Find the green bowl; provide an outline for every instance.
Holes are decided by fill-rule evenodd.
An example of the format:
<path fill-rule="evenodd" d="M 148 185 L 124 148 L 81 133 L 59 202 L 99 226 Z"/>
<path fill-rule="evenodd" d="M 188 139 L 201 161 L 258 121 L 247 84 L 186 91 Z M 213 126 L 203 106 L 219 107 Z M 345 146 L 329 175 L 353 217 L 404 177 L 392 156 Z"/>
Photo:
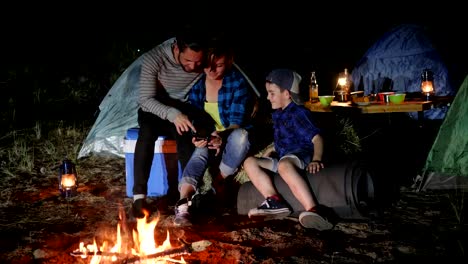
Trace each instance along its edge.
<path fill-rule="evenodd" d="M 323 96 L 319 96 L 319 99 L 320 103 L 324 106 L 329 106 L 333 100 L 335 96 L 333 95 L 321 95 Z"/>
<path fill-rule="evenodd" d="M 398 93 L 394 94 L 388 95 L 390 102 L 396 104 L 401 104 L 405 99 L 406 94 L 404 93 Z"/>

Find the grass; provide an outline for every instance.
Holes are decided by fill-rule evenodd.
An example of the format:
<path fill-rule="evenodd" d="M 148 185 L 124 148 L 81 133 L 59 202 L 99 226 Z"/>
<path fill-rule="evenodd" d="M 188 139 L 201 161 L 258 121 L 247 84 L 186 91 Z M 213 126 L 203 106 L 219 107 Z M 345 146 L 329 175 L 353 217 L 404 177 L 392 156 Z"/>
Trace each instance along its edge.
<path fill-rule="evenodd" d="M 59 122 L 55 128 L 44 130 L 40 123 L 29 129 L 18 130 L 12 131 L 2 137 L 0 141 L 2 146 L 0 150 L 1 172 L 3 176 L 0 185 L 3 189 L 9 186 L 14 186 L 21 183 L 22 179 L 21 175 L 49 175 L 52 177 L 56 177 L 56 166 L 66 157 L 75 161 L 82 141 L 86 135 L 87 127 L 65 126 Z"/>

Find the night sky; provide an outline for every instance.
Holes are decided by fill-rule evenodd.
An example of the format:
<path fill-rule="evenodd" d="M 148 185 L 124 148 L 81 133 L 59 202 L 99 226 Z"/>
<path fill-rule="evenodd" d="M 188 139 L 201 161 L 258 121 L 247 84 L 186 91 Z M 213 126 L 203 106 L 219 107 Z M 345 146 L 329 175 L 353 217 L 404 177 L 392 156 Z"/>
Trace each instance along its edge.
<path fill-rule="evenodd" d="M 146 51 L 171 36 L 176 29 L 182 25 L 200 23 L 210 30 L 220 29 L 228 33 L 237 51 L 236 62 L 255 78 L 261 79 L 273 67 L 291 67 L 306 75 L 312 70 L 317 70 L 319 82 L 346 67 L 350 70 L 372 44 L 393 27 L 405 23 L 423 24 L 434 38 L 435 44 L 448 65 L 460 79 L 468 73 L 467 59 L 468 55 L 466 46 L 460 38 L 467 33 L 467 23 L 460 14 L 462 9 L 454 5 L 430 4 L 425 2 L 415 3 L 416 7 L 409 7 L 390 1 L 385 2 L 377 1 L 372 6 L 347 2 L 330 2 L 326 5 L 318 2 L 305 0 L 281 2 L 274 4 L 266 2 L 255 3 L 256 8 L 240 2 L 217 2 L 219 6 L 194 4 L 186 5 L 182 3 L 144 5 L 131 2 L 119 4 L 115 2 L 104 6 L 96 6 L 80 4 L 64 6 L 56 5 L 48 7 L 41 5 L 3 9 L 4 13 L 0 21 L 3 28 L 2 52 L 3 62 L 9 64 L 31 63 L 57 65 L 58 69 L 66 68 L 70 65 L 90 65 L 97 64 L 115 43 L 127 43 L 132 48 Z"/>

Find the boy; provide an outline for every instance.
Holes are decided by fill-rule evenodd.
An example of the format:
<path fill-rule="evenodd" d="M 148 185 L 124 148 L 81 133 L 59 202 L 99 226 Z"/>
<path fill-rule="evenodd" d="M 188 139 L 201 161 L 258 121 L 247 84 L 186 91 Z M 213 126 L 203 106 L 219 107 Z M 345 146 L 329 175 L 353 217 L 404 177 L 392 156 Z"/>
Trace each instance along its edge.
<path fill-rule="evenodd" d="M 273 111 L 272 115 L 274 139 L 274 145 L 269 149 L 265 151 L 262 157 L 248 157 L 244 163 L 244 168 L 252 183 L 266 199 L 259 207 L 251 209 L 248 214 L 250 218 L 275 219 L 281 219 L 292 213 L 289 205 L 278 193 L 274 186 L 273 181 L 264 169 L 277 173 L 281 176 L 305 210 L 299 214 L 299 223 L 306 228 L 314 228 L 320 230 L 327 230 L 332 228 L 333 224 L 320 214 L 315 199 L 304 175 L 304 170 L 314 174 L 324 167 L 322 162 L 323 146 L 323 140 L 320 134 L 320 130 L 313 124 L 310 111 L 303 106 L 299 96 L 299 84 L 302 77 L 297 73 L 289 69 L 276 69 L 269 73 L 266 79 L 267 98 L 271 103 Z M 278 156 L 271 156 L 275 151 Z"/>

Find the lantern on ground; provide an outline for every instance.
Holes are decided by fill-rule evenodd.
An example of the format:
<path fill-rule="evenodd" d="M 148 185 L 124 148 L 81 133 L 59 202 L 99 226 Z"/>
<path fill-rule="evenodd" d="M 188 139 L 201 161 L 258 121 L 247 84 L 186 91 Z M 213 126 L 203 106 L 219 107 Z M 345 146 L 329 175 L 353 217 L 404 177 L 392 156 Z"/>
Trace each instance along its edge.
<path fill-rule="evenodd" d="M 421 75 L 421 88 L 423 96 L 423 97 L 426 101 L 430 101 L 431 99 L 434 95 L 434 85 L 433 72 L 427 69 L 424 69 Z"/>
<path fill-rule="evenodd" d="M 64 197 L 71 197 L 75 195 L 77 190 L 77 175 L 75 166 L 69 159 L 65 159 L 62 163 L 59 170 L 59 188 L 60 194 Z"/>

